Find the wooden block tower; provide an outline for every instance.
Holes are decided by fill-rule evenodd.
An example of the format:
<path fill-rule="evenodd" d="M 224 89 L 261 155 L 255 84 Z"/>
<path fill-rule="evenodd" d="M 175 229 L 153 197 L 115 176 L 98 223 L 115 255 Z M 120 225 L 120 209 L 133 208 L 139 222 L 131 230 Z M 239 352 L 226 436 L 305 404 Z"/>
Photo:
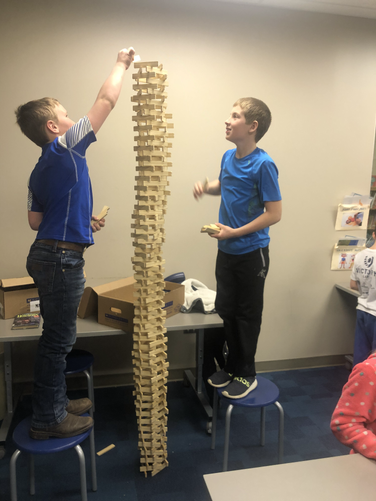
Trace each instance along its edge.
<path fill-rule="evenodd" d="M 168 177 L 171 173 L 167 169 L 172 165 L 167 159 L 172 155 L 167 151 L 172 145 L 167 141 L 174 136 L 167 131 L 174 126 L 166 121 L 173 117 L 166 113 L 166 73 L 158 62 L 140 62 L 133 65 L 138 71 L 132 76 L 137 82 L 132 86 L 136 93 L 132 98 L 134 113 L 133 119 L 136 123 L 134 130 L 139 134 L 134 138 L 137 143 L 135 147 L 137 164 L 136 171 L 136 205 L 132 216 L 134 220 L 132 225 L 135 250 L 132 261 L 136 283 L 135 288 L 135 308 L 133 350 L 134 379 L 135 389 L 134 393 L 139 432 L 138 446 L 141 452 L 141 472 L 151 472 L 153 476 L 168 465 L 167 456 L 167 378 L 168 374 L 167 349 L 164 303 L 164 261 L 162 257 L 162 245 L 164 241 L 164 216 L 166 212 Z"/>

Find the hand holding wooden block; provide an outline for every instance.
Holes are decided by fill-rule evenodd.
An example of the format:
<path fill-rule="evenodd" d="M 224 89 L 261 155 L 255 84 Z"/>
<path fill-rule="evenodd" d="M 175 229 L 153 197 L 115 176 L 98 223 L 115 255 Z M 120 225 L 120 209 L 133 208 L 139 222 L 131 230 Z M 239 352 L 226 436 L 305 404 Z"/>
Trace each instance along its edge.
<path fill-rule="evenodd" d="M 102 210 L 98 216 L 97 215 L 98 221 L 99 221 L 105 217 L 106 217 L 110 208 L 108 206 L 104 206 Z"/>
<path fill-rule="evenodd" d="M 215 234 L 220 232 L 221 229 L 216 225 L 214 224 L 210 224 L 208 225 L 204 225 L 201 229 L 201 233 Z"/>

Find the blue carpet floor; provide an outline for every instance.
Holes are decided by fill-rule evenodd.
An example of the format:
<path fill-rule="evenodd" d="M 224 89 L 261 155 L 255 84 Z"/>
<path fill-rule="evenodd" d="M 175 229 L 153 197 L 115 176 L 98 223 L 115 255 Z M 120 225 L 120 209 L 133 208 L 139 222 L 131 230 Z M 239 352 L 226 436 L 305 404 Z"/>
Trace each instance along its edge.
<path fill-rule="evenodd" d="M 219 410 L 216 449 L 210 450 L 211 438 L 206 432 L 207 419 L 192 389 L 179 382 L 170 382 L 168 386 L 168 454 L 169 466 L 154 477 L 142 475 L 139 471 L 139 452 L 137 448 L 138 434 L 131 387 L 96 389 L 95 436 L 97 452 L 113 443 L 116 448 L 97 458 L 98 492 L 92 492 L 88 443 L 82 444 L 87 460 L 88 501 L 211 501 L 203 479 L 204 474 L 218 472 L 222 470 L 225 408 Z M 293 462 L 348 454 L 349 450 L 335 439 L 330 430 L 329 424 L 331 415 L 350 372 L 343 367 L 330 367 L 267 373 L 261 374 L 276 383 L 280 390 L 279 401 L 284 408 L 285 422 L 284 462 Z M 278 422 L 278 410 L 273 406 L 266 409 L 266 442 L 264 447 L 259 446 L 259 410 L 234 409 L 232 416 L 228 470 L 277 464 Z M 28 463 L 23 455 L 18 459 L 17 468 L 18 500 L 43 501 L 80 501 L 78 464 L 75 452 L 70 450 L 57 455 L 36 457 L 36 494 L 32 499 L 28 492 Z M 8 436 L 5 456 L 0 462 L 0 500 L 10 500 L 9 481 L 9 460 L 15 448 Z M 14 420 L 15 424 L 31 413 L 31 399 L 27 395 L 18 405 Z M 85 392 L 70 392 L 71 399 L 86 396 Z"/>

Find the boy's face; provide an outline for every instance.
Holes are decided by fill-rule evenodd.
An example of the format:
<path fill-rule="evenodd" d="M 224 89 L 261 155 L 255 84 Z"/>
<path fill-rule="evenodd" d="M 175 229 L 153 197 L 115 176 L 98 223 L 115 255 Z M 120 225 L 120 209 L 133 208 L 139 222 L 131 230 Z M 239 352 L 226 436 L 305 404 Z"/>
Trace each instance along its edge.
<path fill-rule="evenodd" d="M 63 135 L 75 122 L 68 117 L 68 114 L 64 107 L 60 104 L 57 107 L 56 105 L 57 124 L 59 130 L 58 133 L 59 136 Z"/>
<path fill-rule="evenodd" d="M 253 124 L 246 124 L 245 116 L 240 106 L 237 106 L 233 108 L 229 117 L 225 122 L 226 128 L 226 139 L 236 144 L 239 142 L 241 142 L 250 137 L 250 133 L 254 128 L 254 124 L 258 122 L 253 122 Z"/>

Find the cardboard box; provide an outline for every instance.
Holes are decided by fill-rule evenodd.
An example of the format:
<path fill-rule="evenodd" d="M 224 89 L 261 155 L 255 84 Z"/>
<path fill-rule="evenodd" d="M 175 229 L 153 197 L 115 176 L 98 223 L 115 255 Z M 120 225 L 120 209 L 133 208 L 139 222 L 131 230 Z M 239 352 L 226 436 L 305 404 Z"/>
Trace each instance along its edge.
<path fill-rule="evenodd" d="M 105 284 L 93 287 L 86 287 L 82 296 L 78 311 L 78 316 L 81 318 L 86 318 L 93 315 L 98 316 L 98 297 L 102 294 L 115 290 L 127 285 L 135 283 L 133 276 L 128 278 L 122 279 Z"/>
<path fill-rule="evenodd" d="M 24 278 L 6 279 L 0 279 L 0 317 L 4 319 L 9 319 L 14 317 L 18 314 L 34 312 L 38 312 L 40 309 L 38 291 L 31 277 L 22 277 Z"/>
<path fill-rule="evenodd" d="M 79 309 L 78 315 L 81 319 L 94 314 L 98 314 L 98 323 L 112 327 L 121 329 L 127 332 L 133 332 L 134 304 L 135 299 L 133 294 L 135 281 L 134 277 L 130 277 L 96 287 L 87 287 L 84 292 Z M 184 302 L 185 290 L 183 285 L 170 282 L 165 282 L 165 308 L 167 318 L 179 312 L 181 307 Z"/>

